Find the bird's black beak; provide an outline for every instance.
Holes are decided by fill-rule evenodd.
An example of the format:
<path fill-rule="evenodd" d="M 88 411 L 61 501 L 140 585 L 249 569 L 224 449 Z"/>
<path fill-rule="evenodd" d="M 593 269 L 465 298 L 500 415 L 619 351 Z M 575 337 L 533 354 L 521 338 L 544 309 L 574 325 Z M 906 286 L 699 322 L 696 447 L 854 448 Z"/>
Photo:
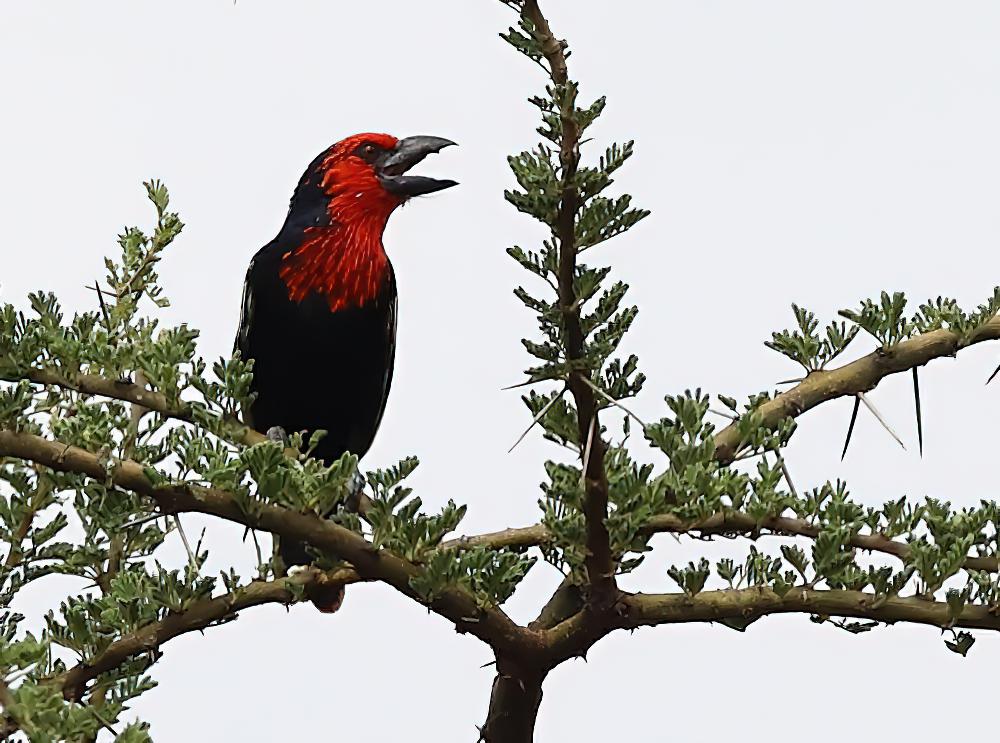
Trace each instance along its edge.
<path fill-rule="evenodd" d="M 430 154 L 439 152 L 443 148 L 457 144 L 447 139 L 430 136 L 412 136 L 400 140 L 394 149 L 387 153 L 386 157 L 376 165 L 379 180 L 386 191 L 400 197 L 405 198 L 432 193 L 457 185 L 455 180 L 442 180 L 421 176 L 409 176 L 404 174 Z"/>

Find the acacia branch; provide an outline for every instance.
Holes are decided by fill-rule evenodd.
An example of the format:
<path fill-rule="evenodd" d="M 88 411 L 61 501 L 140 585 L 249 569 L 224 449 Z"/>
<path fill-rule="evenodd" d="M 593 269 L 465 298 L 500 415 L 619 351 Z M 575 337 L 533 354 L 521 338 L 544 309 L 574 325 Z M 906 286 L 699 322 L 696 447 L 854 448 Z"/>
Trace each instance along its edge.
<path fill-rule="evenodd" d="M 996 607 L 966 605 L 956 618 L 952 618 L 948 604 L 915 597 L 881 596 L 866 592 L 845 590 L 813 590 L 797 587 L 780 596 L 767 586 L 752 588 L 706 591 L 691 596 L 684 594 L 635 594 L 622 596 L 601 627 L 584 621 L 578 613 L 545 633 L 548 662 L 555 664 L 584 653 L 598 640 L 612 630 L 667 624 L 729 620 L 752 621 L 767 615 L 786 613 L 803 613 L 820 616 L 865 619 L 888 624 L 899 622 L 928 625 L 944 629 L 958 628 L 1000 630 L 1000 613 Z"/>
<path fill-rule="evenodd" d="M 147 477 L 142 466 L 131 460 L 121 461 L 108 470 L 95 454 L 80 448 L 55 442 L 28 433 L 0 430 L 0 456 L 9 456 L 37 463 L 55 470 L 81 474 L 151 498 L 166 513 L 199 512 L 308 543 L 351 564 L 362 579 L 382 581 L 454 623 L 458 631 L 472 634 L 498 650 L 518 656 L 538 649 L 538 635 L 517 625 L 499 608 L 480 609 L 471 593 L 457 587 L 444 590 L 439 596 L 428 602 L 414 592 L 410 585 L 411 579 L 421 574 L 421 568 L 385 550 L 379 550 L 357 533 L 314 515 L 303 514 L 271 504 L 254 504 L 252 513 L 247 513 L 232 494 L 218 489 L 179 484 L 154 486 Z"/>
<path fill-rule="evenodd" d="M 567 619 L 579 610 L 583 600 L 581 587 L 573 582 L 572 576 L 566 576 L 539 612 L 538 616 L 529 624 L 529 628 L 538 630 L 551 629 Z"/>
<path fill-rule="evenodd" d="M 776 428 L 787 417 L 795 417 L 829 400 L 871 391 L 885 377 L 924 365 L 936 359 L 956 355 L 962 348 L 982 342 L 1000 339 L 1000 317 L 994 317 L 965 339 L 957 332 L 943 329 L 929 332 L 901 342 L 887 351 L 878 350 L 836 369 L 811 372 L 801 383 L 758 408 L 762 426 Z M 763 528 L 779 534 L 815 538 L 819 529 L 805 520 L 774 516 L 759 523 L 744 514 L 718 513 L 699 523 L 686 523 L 674 516 L 660 515 L 652 518 L 646 528 L 648 532 L 696 532 L 704 536 L 737 532 L 754 535 Z M 465 546 L 526 547 L 543 544 L 552 538 L 542 524 L 507 530 L 453 540 L 442 545 L 459 549 Z M 850 543 L 852 547 L 894 555 L 904 561 L 909 552 L 908 545 L 880 534 L 852 536 Z M 742 445 L 737 425 L 731 424 L 715 435 L 715 458 L 722 463 L 731 462 Z M 963 565 L 965 569 L 998 572 L 998 556 L 969 556 Z M 564 598 L 579 609 L 583 603 L 582 596 L 567 594 Z M 563 607 L 563 613 L 571 613 L 571 607 Z"/>
<path fill-rule="evenodd" d="M 995 317 L 964 339 L 956 332 L 942 329 L 929 332 L 901 342 L 887 351 L 878 350 L 836 369 L 813 371 L 800 383 L 761 406 L 758 410 L 764 426 L 774 427 L 787 417 L 795 417 L 829 400 L 871 391 L 885 377 L 924 365 L 936 359 L 953 356 L 963 348 L 987 341 L 1000 340 L 1000 317 Z M 172 406 L 164 394 L 123 380 L 111 380 L 98 375 L 80 373 L 65 375 L 49 369 L 33 368 L 17 374 L 0 374 L 0 381 L 16 382 L 22 380 L 140 405 L 167 418 L 194 423 L 193 413 L 189 405 Z M 715 435 L 716 458 L 724 462 L 731 461 L 741 443 L 736 425 L 730 425 Z M 250 446 L 267 440 L 265 436 L 235 420 L 232 424 L 232 441 Z"/>
<path fill-rule="evenodd" d="M 294 576 L 270 581 L 255 581 L 224 595 L 198 601 L 184 611 L 167 615 L 162 619 L 139 628 L 115 641 L 92 659 L 80 663 L 63 673 L 44 680 L 58 686 L 67 701 L 81 702 L 87 690 L 87 684 L 102 674 L 112 671 L 136 655 L 147 653 L 158 655 L 159 648 L 168 641 L 186 633 L 203 630 L 235 618 L 239 612 L 245 609 L 270 603 L 291 604 L 298 600 L 295 588 L 334 582 L 343 585 L 361 580 L 355 571 L 346 568 L 328 574 L 314 568 Z M 18 722 L 8 715 L 0 725 L 0 741 L 19 729 Z M 13 696 L 0 678 L 0 707 L 7 711 L 11 705 Z"/>
<path fill-rule="evenodd" d="M 494 532 L 458 537 L 441 543 L 438 549 L 447 550 L 467 550 L 482 547 L 490 549 L 517 548 L 539 546 L 548 542 L 551 538 L 551 534 L 543 524 L 537 524 L 527 527 L 514 527 Z"/>
<path fill-rule="evenodd" d="M 63 374 L 53 370 L 41 368 L 32 368 L 16 374 L 0 374 L 0 381 L 15 382 L 25 380 L 41 385 L 57 387 L 84 394 L 120 400 L 169 418 L 192 424 L 196 423 L 192 406 L 184 403 L 175 405 L 170 403 L 164 394 L 130 381 L 109 379 L 99 375 L 82 373 Z M 227 429 L 227 438 L 234 443 L 250 446 L 266 441 L 266 437 L 235 419 L 224 419 Z"/>
<path fill-rule="evenodd" d="M 479 743 L 519 743 L 523 741 L 532 741 L 537 714 L 542 698 L 542 687 L 547 671 L 536 667 L 522 667 L 498 657 L 496 675 L 492 687 L 489 709 L 486 721 L 480 730 Z"/>
<path fill-rule="evenodd" d="M 49 369 L 33 368 L 19 374 L 0 374 L 0 380 L 13 382 L 24 380 L 47 386 L 51 386 L 84 394 L 119 400 L 133 405 L 133 410 L 142 410 L 158 414 L 162 417 L 197 425 L 193 407 L 189 404 L 172 405 L 163 393 L 150 389 L 143 385 L 124 380 L 111 380 L 99 375 L 80 373 L 64 375 Z M 225 439 L 232 443 L 248 447 L 268 441 L 267 437 L 233 417 L 222 417 L 221 421 Z M 372 502 L 366 494 L 360 493 L 358 509 L 364 518 Z M 286 447 L 286 456 L 297 457 L 300 452 Z"/>
<path fill-rule="evenodd" d="M 805 519 L 781 516 L 771 517 L 759 520 L 745 513 L 727 511 L 694 521 L 685 521 L 676 515 L 664 514 L 651 517 L 641 531 L 647 536 L 658 533 L 696 534 L 701 537 L 738 534 L 754 538 L 767 533 L 780 536 L 806 537 L 814 539 L 820 535 L 821 528 Z M 552 535 L 542 523 L 526 527 L 514 528 L 472 536 L 465 536 L 442 543 L 441 549 L 467 549 L 477 547 L 493 549 L 541 546 L 551 541 Z M 905 562 L 910 552 L 909 545 L 880 533 L 852 535 L 848 542 L 853 548 L 892 555 Z M 996 556 L 969 556 L 963 564 L 963 569 L 991 572 L 1000 572 L 1000 558 Z"/>
<path fill-rule="evenodd" d="M 855 396 L 872 390 L 887 376 L 919 367 L 939 358 L 953 356 L 961 349 L 981 342 L 1000 339 L 1000 316 L 991 319 L 966 338 L 956 332 L 944 329 L 924 333 L 899 343 L 887 350 L 880 349 L 836 369 L 812 371 L 797 385 L 762 405 L 758 410 L 763 427 L 773 428 L 789 417 L 793 418 L 827 401 L 846 396 Z M 715 458 L 726 464 L 732 461 L 743 444 L 736 424 L 731 424 L 715 435 Z"/>
<path fill-rule="evenodd" d="M 144 626 L 110 644 L 106 649 L 90 660 L 79 664 L 51 680 L 60 686 L 66 699 L 70 701 L 80 701 L 85 693 L 87 683 L 101 675 L 116 668 L 132 657 L 142 653 L 156 653 L 160 646 L 174 638 L 193 631 L 200 631 L 233 618 L 244 609 L 271 603 L 291 604 L 297 601 L 295 586 L 304 587 L 331 581 L 342 583 L 354 582 L 360 578 L 353 570 L 342 570 L 329 574 L 313 569 L 293 576 L 271 581 L 255 581 L 224 595 L 199 601 L 184 611 L 169 615 L 158 621 Z"/>
<path fill-rule="evenodd" d="M 295 595 L 289 585 L 291 578 L 272 581 L 256 581 L 227 594 L 198 602 L 185 611 L 168 615 L 163 619 L 140 628 L 110 644 L 105 650 L 89 661 L 84 661 L 52 680 L 61 687 L 65 698 L 71 701 L 80 701 L 86 690 L 86 684 L 100 675 L 114 669 L 132 657 L 142 653 L 155 653 L 162 644 L 185 633 L 202 630 L 233 617 L 241 610 L 268 603 L 289 604 L 295 602 Z"/>
<path fill-rule="evenodd" d="M 559 303 L 563 321 L 566 358 L 570 363 L 583 361 L 585 354 L 585 338 L 580 316 L 580 308 L 574 285 L 577 258 L 576 221 L 581 202 L 576 180 L 579 163 L 580 129 L 576 119 L 575 96 L 569 94 L 569 82 L 564 43 L 555 37 L 536 0 L 525 0 L 522 13 L 532 23 L 532 31 L 549 65 L 551 80 L 560 92 L 560 168 L 561 196 L 553 232 L 559 243 L 558 284 Z M 587 443 L 583 466 L 583 510 L 586 522 L 586 551 L 585 566 L 594 604 L 603 608 L 611 604 L 617 594 L 614 563 L 606 523 L 608 504 L 608 484 L 604 464 L 606 445 L 601 436 L 597 406 L 593 390 L 580 370 L 575 367 L 566 379 L 576 405 L 579 441 Z"/>

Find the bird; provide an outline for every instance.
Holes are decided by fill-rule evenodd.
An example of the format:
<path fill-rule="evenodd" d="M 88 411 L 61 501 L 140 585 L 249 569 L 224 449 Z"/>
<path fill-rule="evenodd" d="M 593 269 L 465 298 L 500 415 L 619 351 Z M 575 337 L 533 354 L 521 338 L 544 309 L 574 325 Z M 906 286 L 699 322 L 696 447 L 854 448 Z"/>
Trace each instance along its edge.
<path fill-rule="evenodd" d="M 329 466 L 347 451 L 361 458 L 370 449 L 381 422 L 393 377 L 397 324 L 397 287 L 394 271 L 383 245 L 383 232 L 392 213 L 410 199 L 456 186 L 456 181 L 406 174 L 426 157 L 456 143 L 446 138 L 420 135 L 400 139 L 385 133 L 361 133 L 342 139 L 316 156 L 298 181 L 290 201 L 287 216 L 277 236 L 253 255 L 245 279 L 235 349 L 243 360 L 253 360 L 250 404 L 244 407 L 244 422 L 261 433 L 327 431 L 311 454 Z M 343 600 L 343 585 L 326 585 L 306 593 L 320 612 L 336 612 Z M 279 538 L 279 554 L 286 569 L 313 561 L 304 543 Z"/>

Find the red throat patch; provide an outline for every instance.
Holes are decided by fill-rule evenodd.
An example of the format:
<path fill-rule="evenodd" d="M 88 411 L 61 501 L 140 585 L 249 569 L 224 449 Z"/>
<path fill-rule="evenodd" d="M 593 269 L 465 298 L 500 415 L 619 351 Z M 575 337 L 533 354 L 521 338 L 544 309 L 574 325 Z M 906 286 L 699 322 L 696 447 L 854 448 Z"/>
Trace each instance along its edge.
<path fill-rule="evenodd" d="M 302 243 L 282 256 L 280 273 L 292 301 L 301 302 L 312 293 L 324 295 L 331 311 L 364 306 L 379 294 L 389 263 L 382 244 L 382 236 L 389 217 L 402 200 L 384 190 L 372 166 L 352 153 L 362 142 L 373 141 L 386 148 L 394 147 L 397 140 L 389 135 L 367 134 L 349 138 L 333 146 L 320 166 L 321 186 L 329 198 L 328 204 L 329 226 L 307 228 Z"/>
<path fill-rule="evenodd" d="M 359 235 L 356 230 L 338 225 L 331 227 L 306 229 L 306 238 L 300 246 L 285 254 L 280 269 L 280 274 L 286 285 L 291 301 L 301 302 L 313 292 L 324 295 L 332 312 L 354 306 L 363 306 L 376 297 L 385 277 L 388 261 L 381 242 L 381 231 L 374 237 Z"/>

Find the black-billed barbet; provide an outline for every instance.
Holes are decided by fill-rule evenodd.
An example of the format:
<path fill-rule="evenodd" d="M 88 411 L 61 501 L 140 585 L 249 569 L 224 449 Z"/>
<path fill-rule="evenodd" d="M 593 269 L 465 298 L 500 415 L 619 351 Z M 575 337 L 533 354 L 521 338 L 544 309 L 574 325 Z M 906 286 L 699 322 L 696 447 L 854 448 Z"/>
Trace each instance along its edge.
<path fill-rule="evenodd" d="M 358 134 L 338 142 L 316 157 L 302 176 L 291 198 L 288 215 L 277 237 L 255 253 L 247 272 L 236 347 L 243 359 L 253 359 L 253 402 L 244 413 L 248 424 L 263 433 L 278 427 L 287 432 L 326 430 L 326 434 L 312 454 L 330 464 L 348 451 L 360 457 L 368 451 L 381 421 L 393 375 L 396 334 L 397 292 L 393 269 L 381 241 L 390 214 L 410 198 L 450 188 L 456 182 L 406 174 L 411 167 L 454 142 L 439 137 L 419 136 L 398 139 L 386 134 Z M 310 563 L 311 557 L 303 544 L 281 539 L 280 554 L 286 567 Z M 342 587 L 337 586 L 309 595 L 320 610 L 336 611 L 342 598 Z"/>

